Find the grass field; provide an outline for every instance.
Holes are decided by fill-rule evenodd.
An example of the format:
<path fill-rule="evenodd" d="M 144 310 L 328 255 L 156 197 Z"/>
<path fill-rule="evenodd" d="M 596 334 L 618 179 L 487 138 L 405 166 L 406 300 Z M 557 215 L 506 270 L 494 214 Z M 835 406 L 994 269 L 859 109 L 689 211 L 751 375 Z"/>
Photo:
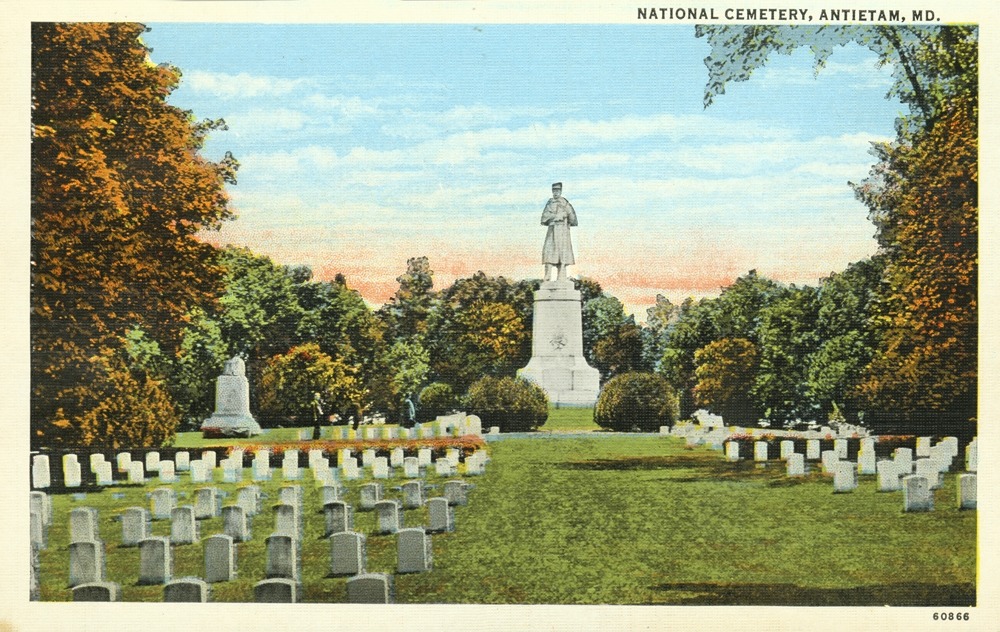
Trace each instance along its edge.
<path fill-rule="evenodd" d="M 976 514 L 955 509 L 955 474 L 948 475 L 931 514 L 903 514 L 901 493 L 877 494 L 873 477 L 861 477 L 860 487 L 851 494 L 832 494 L 832 483 L 817 473 L 801 479 L 786 479 L 777 460 L 760 469 L 751 463 L 730 464 L 705 447 L 688 449 L 676 438 L 599 434 L 589 437 L 506 439 L 489 444 L 492 460 L 485 476 L 474 478 L 468 506 L 456 508 L 456 532 L 433 536 L 434 571 L 395 577 L 397 603 L 877 605 L 970 605 L 975 603 L 976 561 Z M 54 495 L 55 516 L 48 547 L 41 555 L 42 600 L 68 600 L 68 511 L 77 505 L 98 507 L 106 549 L 108 578 L 121 584 L 125 601 L 162 600 L 162 586 L 138 586 L 138 550 L 119 547 L 121 526 L 111 519 L 128 506 L 148 506 L 152 485 L 112 488 L 76 500 L 70 495 Z M 305 486 L 306 522 L 302 554 L 304 601 L 337 602 L 346 600 L 345 578 L 326 578 L 330 549 L 323 536 L 318 493 L 310 481 Z M 213 585 L 214 601 L 252 601 L 252 584 L 264 578 L 264 540 L 275 524 L 269 508 L 283 483 L 278 479 L 264 484 L 266 510 L 253 521 L 253 541 L 239 545 L 238 581 Z M 368 535 L 368 572 L 394 572 L 395 537 Z M 202 545 L 175 546 L 174 577 L 203 575 Z M 376 519 L 371 513 L 355 513 L 355 530 L 370 534 Z M 406 510 L 405 527 L 426 523 L 425 509 Z M 174 484 L 180 495 L 179 504 L 192 504 L 195 484 Z M 221 518 L 202 521 L 201 537 L 221 532 Z M 215 483 L 230 495 L 224 502 L 233 503 L 237 484 Z M 169 520 L 153 524 L 154 535 L 169 535 Z M 347 501 L 357 505 L 357 483 L 350 484 Z M 428 483 L 440 485 L 441 480 L 429 474 Z"/>

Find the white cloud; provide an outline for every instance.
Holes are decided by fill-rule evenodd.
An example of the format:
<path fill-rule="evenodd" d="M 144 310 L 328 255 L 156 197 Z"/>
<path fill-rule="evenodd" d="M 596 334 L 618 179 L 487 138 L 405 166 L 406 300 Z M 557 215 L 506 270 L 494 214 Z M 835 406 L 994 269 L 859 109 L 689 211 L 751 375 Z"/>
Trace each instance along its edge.
<path fill-rule="evenodd" d="M 299 111 L 283 108 L 272 109 L 274 110 L 255 109 L 225 116 L 228 127 L 238 135 L 254 135 L 271 132 L 282 132 L 293 131 L 302 129 L 309 119 L 307 115 Z"/>
<path fill-rule="evenodd" d="M 183 74 L 183 82 L 196 92 L 207 92 L 216 97 L 222 99 L 244 98 L 266 96 L 283 96 L 308 83 L 308 79 L 303 78 L 291 79 L 280 78 L 271 76 L 257 76 L 246 73 L 232 74 L 194 70 Z"/>

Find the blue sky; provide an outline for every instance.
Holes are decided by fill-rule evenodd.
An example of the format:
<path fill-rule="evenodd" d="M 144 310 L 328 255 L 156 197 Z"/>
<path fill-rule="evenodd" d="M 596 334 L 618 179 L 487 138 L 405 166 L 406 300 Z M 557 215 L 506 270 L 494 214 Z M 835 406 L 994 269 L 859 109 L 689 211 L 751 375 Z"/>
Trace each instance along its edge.
<path fill-rule="evenodd" d="M 209 240 L 248 246 L 283 263 L 310 265 L 319 279 L 341 272 L 375 306 L 393 292 L 408 257 L 428 255 L 438 288 L 478 270 L 515 279 L 541 276 L 540 254 L 544 231 L 538 220 L 553 182 L 560 180 L 580 219 L 573 235 L 578 264 L 569 273 L 593 277 L 641 318 L 658 293 L 678 302 L 687 296 L 711 295 L 750 269 L 787 283 L 809 283 L 875 252 L 874 229 L 846 182 L 863 180 L 871 165 L 870 142 L 890 139 L 901 104 L 885 99 L 892 69 L 876 67 L 873 55 L 857 47 L 838 49 L 824 70 L 815 76 L 808 52 L 776 57 L 747 83 L 734 84 L 707 109 L 703 108 L 707 46 L 690 25 L 320 25 L 151 23 L 145 38 L 154 62 L 179 66 L 184 78 L 170 101 L 202 118 L 226 118 L 230 131 L 214 133 L 204 153 L 213 160 L 229 150 L 242 162 L 238 184 L 230 190 L 237 218 Z"/>

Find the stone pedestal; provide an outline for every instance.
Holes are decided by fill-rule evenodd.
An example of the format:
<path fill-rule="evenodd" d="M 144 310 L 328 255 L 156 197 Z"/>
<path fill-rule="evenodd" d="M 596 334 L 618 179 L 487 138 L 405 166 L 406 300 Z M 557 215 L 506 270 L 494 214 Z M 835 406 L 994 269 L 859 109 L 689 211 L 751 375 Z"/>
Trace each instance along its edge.
<path fill-rule="evenodd" d="M 217 378 L 215 412 L 203 422 L 201 429 L 204 436 L 239 436 L 246 437 L 261 434 L 261 428 L 250 412 L 249 382 L 245 375 L 245 368 L 240 358 L 234 358 L 226 363 L 224 373 Z"/>
<path fill-rule="evenodd" d="M 535 294 L 533 324 L 532 356 L 527 366 L 519 371 L 519 375 L 537 384 L 546 391 L 551 403 L 566 406 L 590 406 L 596 403 L 599 393 L 599 371 L 588 365 L 583 355 L 581 294 L 573 286 L 572 281 L 545 281 Z"/>

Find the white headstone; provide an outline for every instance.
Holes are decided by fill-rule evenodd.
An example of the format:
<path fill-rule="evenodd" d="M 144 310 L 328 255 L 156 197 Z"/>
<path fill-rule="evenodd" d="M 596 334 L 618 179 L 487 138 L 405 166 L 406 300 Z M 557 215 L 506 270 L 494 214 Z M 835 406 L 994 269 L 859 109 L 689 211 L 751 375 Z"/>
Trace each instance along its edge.
<path fill-rule="evenodd" d="M 768 443 L 763 441 L 756 441 L 754 444 L 754 461 L 759 462 L 768 461 Z"/>
<path fill-rule="evenodd" d="M 150 515 L 149 511 L 141 507 L 132 507 L 124 510 L 121 516 L 122 528 L 122 547 L 136 547 L 143 540 L 152 536 L 150 525 Z"/>
<path fill-rule="evenodd" d="M 837 452 L 833 450 L 826 450 L 822 452 L 822 465 L 823 473 L 827 475 L 833 475 L 837 467 L 839 460 L 837 456 Z"/>
<path fill-rule="evenodd" d="M 805 468 L 804 455 L 793 452 L 786 458 L 786 475 L 792 477 L 803 476 L 805 473 Z"/>
<path fill-rule="evenodd" d="M 419 460 L 415 457 L 406 457 L 403 462 L 404 474 L 405 478 L 417 478 L 420 476 L 419 469 Z"/>
<path fill-rule="evenodd" d="M 65 487 L 71 488 L 80 487 L 82 483 L 82 477 L 81 466 L 75 459 L 75 455 L 66 455 L 74 457 L 72 460 L 67 461 L 65 456 L 63 464 L 64 483 Z"/>
<path fill-rule="evenodd" d="M 805 458 L 808 460 L 819 460 L 821 457 L 821 447 L 820 440 L 816 439 L 808 439 L 806 442 L 806 453 Z"/>
<path fill-rule="evenodd" d="M 452 506 L 459 505 L 465 506 L 468 503 L 467 492 L 470 485 L 460 480 L 447 481 L 444 485 L 444 496 Z"/>
<path fill-rule="evenodd" d="M 217 534 L 204 539 L 204 553 L 205 581 L 212 583 L 216 582 L 233 581 L 236 577 L 237 549 L 231 536 L 223 534 Z"/>
<path fill-rule="evenodd" d="M 836 469 L 834 472 L 834 493 L 844 493 L 851 492 L 858 487 L 858 481 L 856 465 L 852 462 L 848 461 L 838 461 Z"/>
<path fill-rule="evenodd" d="M 975 439 L 967 445 L 965 451 L 965 469 L 969 472 L 977 472 L 978 467 L 978 444 Z"/>
<path fill-rule="evenodd" d="M 152 585 L 163 584 L 171 580 L 172 570 L 172 560 L 170 542 L 168 537 L 150 537 L 139 542 L 140 565 L 138 585 Z"/>
<path fill-rule="evenodd" d="M 113 582 L 105 582 L 101 581 L 77 585 L 72 588 L 73 602 L 119 602 L 121 599 L 121 586 Z"/>
<path fill-rule="evenodd" d="M 364 573 L 351 577 L 346 581 L 348 603 L 365 603 L 388 604 L 393 603 L 393 576 L 389 574 Z"/>
<path fill-rule="evenodd" d="M 902 482 L 903 489 L 904 507 L 904 512 L 913 512 L 932 511 L 934 507 L 934 499 L 927 478 L 920 475 L 908 475 L 903 477 Z"/>
<path fill-rule="evenodd" d="M 198 527 L 195 516 L 194 508 L 190 504 L 173 508 L 171 519 L 171 529 L 170 542 L 174 545 L 195 544 L 198 540 Z"/>
<path fill-rule="evenodd" d="M 201 455 L 201 460 L 205 463 L 211 477 L 211 473 L 217 466 L 218 462 L 217 455 L 214 451 L 209 450 L 207 451 L 203 451 Z"/>
<path fill-rule="evenodd" d="M 266 567 L 265 574 L 267 578 L 281 578 L 298 580 L 300 571 L 299 555 L 297 538 L 293 533 L 279 532 L 266 537 Z"/>
<path fill-rule="evenodd" d="M 454 531 L 454 512 L 453 508 L 449 506 L 449 499 L 442 497 L 431 498 L 427 501 L 429 526 L 426 531 L 435 533 L 442 532 Z"/>
<path fill-rule="evenodd" d="M 877 488 L 879 492 L 892 492 L 901 490 L 900 479 L 900 472 L 899 467 L 895 461 L 891 460 L 881 460 L 876 462 L 877 478 Z"/>
<path fill-rule="evenodd" d="M 794 451 L 794 442 L 790 440 L 784 440 L 780 442 L 780 460 L 786 460 Z"/>
<path fill-rule="evenodd" d="M 403 496 L 402 504 L 404 509 L 420 508 L 424 503 L 423 486 L 422 481 L 409 481 L 401 484 L 401 489 Z"/>
<path fill-rule="evenodd" d="M 362 452 L 362 467 L 371 468 L 374 462 L 375 456 L 376 458 L 376 453 L 374 449 L 367 449 Z"/>
<path fill-rule="evenodd" d="M 170 519 L 172 511 L 176 505 L 176 494 L 174 490 L 170 488 L 157 488 L 150 494 L 151 504 L 151 512 L 153 520 L 166 519 Z"/>
<path fill-rule="evenodd" d="M 422 528 L 400 529 L 397 533 L 397 573 L 404 573 L 425 572 L 433 569 L 431 539 Z"/>
<path fill-rule="evenodd" d="M 376 503 L 382 499 L 383 489 L 381 483 L 371 483 L 360 486 L 360 492 L 359 511 L 369 511 L 374 510 Z"/>
<path fill-rule="evenodd" d="M 376 533 L 381 534 L 389 534 L 397 532 L 402 525 L 402 517 L 398 501 L 394 500 L 383 500 L 376 503 L 375 508 L 378 520 L 378 524 L 376 528 Z"/>
<path fill-rule="evenodd" d="M 915 456 L 919 458 L 922 457 L 930 457 L 930 451 L 932 438 L 928 436 L 924 436 L 922 437 L 917 437 L 916 442 L 916 451 Z"/>
<path fill-rule="evenodd" d="M 876 460 L 874 448 L 869 449 L 862 449 L 858 455 L 858 473 L 862 475 L 872 475 L 876 474 Z"/>
<path fill-rule="evenodd" d="M 958 482 L 957 488 L 958 488 L 957 502 L 959 510 L 973 510 L 977 509 L 977 473 L 964 473 L 957 476 Z"/>
<path fill-rule="evenodd" d="M 930 458 L 919 458 L 914 462 L 915 466 L 914 474 L 926 478 L 931 490 L 939 489 L 943 483 L 943 475 L 942 475 L 939 462 Z"/>
<path fill-rule="evenodd" d="M 109 486 L 114 484 L 112 466 L 111 462 L 106 462 L 99 463 L 95 472 L 96 477 L 96 481 L 99 486 Z"/>
<path fill-rule="evenodd" d="M 71 542 L 82 541 L 97 541 L 101 540 L 99 530 L 99 522 L 97 509 L 90 507 L 79 507 L 71 510 L 69 523 L 70 539 Z"/>
<path fill-rule="evenodd" d="M 35 489 L 45 489 L 51 486 L 51 479 L 49 459 L 49 455 L 35 455 L 32 460 L 32 484 Z"/>
<path fill-rule="evenodd" d="M 145 467 L 148 472 L 158 471 L 160 459 L 160 454 L 156 451 L 150 451 L 145 454 Z"/>
<path fill-rule="evenodd" d="M 236 498 L 236 504 L 244 509 L 245 514 L 249 517 L 255 516 L 260 513 L 261 507 L 261 489 L 253 484 L 237 489 Z"/>
<path fill-rule="evenodd" d="M 116 462 L 118 471 L 126 474 L 129 470 L 131 462 L 131 457 L 130 453 L 126 452 L 121 452 L 116 455 Z"/>
<path fill-rule="evenodd" d="M 282 578 L 273 578 L 260 581 L 254 585 L 254 601 L 257 603 L 298 603 L 301 597 L 301 588 L 297 580 Z"/>
<path fill-rule="evenodd" d="M 89 464 L 91 473 L 96 473 L 98 466 L 102 463 L 106 462 L 105 457 L 103 453 L 91 453 L 89 456 Z"/>
<path fill-rule="evenodd" d="M 219 512 L 218 489 L 209 487 L 196 489 L 194 493 L 195 499 L 195 519 L 210 519 L 218 516 Z"/>
<path fill-rule="evenodd" d="M 846 460 L 848 457 L 848 440 L 839 438 L 834 440 L 834 451 L 836 452 L 838 460 Z"/>
<path fill-rule="evenodd" d="M 330 576 L 358 575 L 366 572 L 366 539 L 364 534 L 348 531 L 334 534 L 330 536 L 331 550 L 331 558 Z"/>
<path fill-rule="evenodd" d="M 284 453 L 282 465 L 282 475 L 284 480 L 300 480 L 301 476 L 301 472 L 298 463 L 298 450 L 288 450 Z"/>
<path fill-rule="evenodd" d="M 105 578 L 105 570 L 104 547 L 103 543 L 99 541 L 82 541 L 69 543 L 69 587 L 73 587 L 88 583 L 103 582 Z"/>
<path fill-rule="evenodd" d="M 739 452 L 740 448 L 740 445 L 738 441 L 730 441 L 725 444 L 725 453 L 727 461 L 731 462 L 735 462 L 740 460 L 740 456 Z"/>
<path fill-rule="evenodd" d="M 389 479 L 389 465 L 387 457 L 376 457 L 372 466 L 373 478 L 380 479 Z"/>
<path fill-rule="evenodd" d="M 907 475 L 913 472 L 913 451 L 909 448 L 899 447 L 894 452 L 893 459 L 896 463 L 901 475 Z"/>
<path fill-rule="evenodd" d="M 190 453 L 186 451 L 179 451 L 174 454 L 175 468 L 177 472 L 189 471 L 190 467 Z"/>
<path fill-rule="evenodd" d="M 361 478 L 361 474 L 357 463 L 357 459 L 350 457 L 343 462 L 341 469 L 342 474 L 345 480 L 357 480 Z"/>
<path fill-rule="evenodd" d="M 405 454 L 403 448 L 397 447 L 391 450 L 389 458 L 389 463 L 392 468 L 402 467 Z"/>
<path fill-rule="evenodd" d="M 210 588 L 206 582 L 200 579 L 192 577 L 187 577 L 170 581 L 164 586 L 163 599 L 164 602 L 185 602 L 204 603 L 209 601 L 210 597 Z"/>
<path fill-rule="evenodd" d="M 30 494 L 30 510 L 39 513 L 45 525 L 50 525 L 52 521 L 52 509 L 51 500 L 46 493 L 39 491 L 32 491 Z"/>
<path fill-rule="evenodd" d="M 223 529 L 224 533 L 232 537 L 235 542 L 244 542 L 251 539 L 250 524 L 243 507 L 234 505 L 222 507 Z"/>
<path fill-rule="evenodd" d="M 353 530 L 353 512 L 351 507 L 345 501 L 333 501 L 324 503 L 323 508 L 325 523 L 325 531 L 324 535 L 328 537 L 333 534 L 345 532 Z"/>
<path fill-rule="evenodd" d="M 175 471 L 175 464 L 171 461 L 166 460 L 159 463 L 159 476 L 160 482 L 169 484 L 177 482 L 177 477 Z"/>
<path fill-rule="evenodd" d="M 432 462 L 432 450 L 429 448 L 420 448 L 418 451 L 418 456 L 417 456 L 419 467 L 429 467 Z"/>

